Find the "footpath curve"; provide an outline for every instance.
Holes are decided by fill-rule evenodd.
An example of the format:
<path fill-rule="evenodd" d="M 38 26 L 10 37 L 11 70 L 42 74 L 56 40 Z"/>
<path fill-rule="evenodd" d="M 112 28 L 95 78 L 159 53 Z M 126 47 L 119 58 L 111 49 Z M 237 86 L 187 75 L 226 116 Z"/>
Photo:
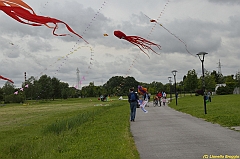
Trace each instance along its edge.
<path fill-rule="evenodd" d="M 217 124 L 213 124 L 187 114 L 179 112 L 167 106 L 153 107 L 152 103 L 148 103 L 150 107 L 146 107 L 149 113 L 145 113 L 139 108 L 137 108 L 137 112 L 135 122 L 131 122 L 130 128 L 141 159 L 190 159 L 213 158 L 240 158 L 240 132 L 235 131 L 221 126 Z"/>

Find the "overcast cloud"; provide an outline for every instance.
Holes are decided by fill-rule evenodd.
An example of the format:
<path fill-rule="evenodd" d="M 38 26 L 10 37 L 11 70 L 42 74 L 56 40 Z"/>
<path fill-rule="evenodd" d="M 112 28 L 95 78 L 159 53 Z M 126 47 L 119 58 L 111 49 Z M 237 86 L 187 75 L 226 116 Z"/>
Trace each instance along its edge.
<path fill-rule="evenodd" d="M 88 45 L 81 39 L 73 34 L 70 36 L 54 36 L 51 29 L 44 26 L 36 27 L 25 25 L 14 20 L 8 16 L 4 12 L 0 12 L 0 60 L 1 64 L 0 75 L 7 77 L 13 80 L 16 87 L 20 87 L 24 79 L 24 72 L 27 72 L 27 79 L 31 76 L 38 77 L 44 74 L 57 78 L 71 86 L 75 86 L 77 83 L 76 69 L 79 68 L 82 81 L 82 86 L 87 85 L 94 80 L 95 85 L 102 85 L 113 76 L 134 76 L 138 81 L 149 83 L 153 81 L 168 83 L 168 77 L 172 76 L 171 71 L 177 69 L 177 82 L 181 81 L 183 77 L 190 70 L 195 69 L 199 77 L 201 74 L 201 62 L 195 54 L 202 51 L 210 53 L 205 58 L 204 66 L 209 71 L 218 70 L 218 62 L 221 61 L 222 66 L 221 70 L 223 75 L 235 75 L 240 69 L 239 63 L 240 55 L 240 4 L 239 0 L 150 0 L 105 0 L 53 0 L 49 1 L 25 0 L 25 2 L 31 6 L 38 15 L 47 16 L 58 19 L 67 23 L 74 31 L 83 36 L 89 43 Z M 149 51 L 150 60 L 137 46 L 117 38 L 112 34 L 116 30 L 121 30 L 127 35 L 133 35 L 140 36 L 161 45 L 161 50 L 156 50 L 160 55 Z M 171 32 L 169 32 L 159 25 L 149 22 L 149 20 L 144 14 L 156 20 Z M 65 33 L 69 33 L 64 26 L 60 24 L 56 33 L 60 34 Z M 2 87 L 6 81 L 0 80 L 0 87 Z M 184 44 L 180 40 L 187 44 L 187 51 Z M 107 33 L 109 36 L 102 36 Z"/>

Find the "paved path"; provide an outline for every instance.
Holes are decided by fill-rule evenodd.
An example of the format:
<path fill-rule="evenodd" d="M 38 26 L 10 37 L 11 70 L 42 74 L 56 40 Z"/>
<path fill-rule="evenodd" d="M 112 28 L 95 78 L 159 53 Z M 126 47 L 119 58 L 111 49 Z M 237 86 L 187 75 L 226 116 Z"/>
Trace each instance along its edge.
<path fill-rule="evenodd" d="M 140 154 L 141 159 L 189 159 L 212 158 L 224 158 L 231 157 L 235 156 L 240 159 L 240 132 L 234 131 L 205 121 L 180 112 L 174 110 L 167 106 L 157 107 L 153 107 L 151 102 L 150 107 L 146 107 L 149 113 L 145 114 L 140 108 L 137 108 L 136 121 L 131 123 L 131 131 L 133 135 L 137 148 Z"/>

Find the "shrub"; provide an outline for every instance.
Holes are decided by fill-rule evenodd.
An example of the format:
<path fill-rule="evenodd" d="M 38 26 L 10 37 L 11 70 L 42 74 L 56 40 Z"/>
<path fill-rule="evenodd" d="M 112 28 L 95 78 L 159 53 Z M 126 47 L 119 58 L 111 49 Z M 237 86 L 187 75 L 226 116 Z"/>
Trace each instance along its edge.
<path fill-rule="evenodd" d="M 233 94 L 233 90 L 227 85 L 228 86 L 224 86 L 218 87 L 218 88 L 216 92 L 216 94 L 221 95 Z"/>
<path fill-rule="evenodd" d="M 5 103 L 23 103 L 25 98 L 24 99 L 24 95 L 20 94 L 16 95 L 14 94 L 10 94 L 12 95 L 6 95 L 5 98 Z"/>
<path fill-rule="evenodd" d="M 197 90 L 196 89 L 195 96 L 202 95 L 203 95 L 203 90 Z"/>

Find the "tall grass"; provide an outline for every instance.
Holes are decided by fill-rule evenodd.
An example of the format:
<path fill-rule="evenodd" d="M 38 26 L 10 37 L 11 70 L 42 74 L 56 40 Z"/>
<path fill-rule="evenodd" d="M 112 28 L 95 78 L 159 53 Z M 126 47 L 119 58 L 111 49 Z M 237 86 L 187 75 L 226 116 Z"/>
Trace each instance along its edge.
<path fill-rule="evenodd" d="M 68 116 L 64 118 L 56 120 L 55 122 L 49 125 L 44 129 L 44 133 L 50 133 L 52 132 L 56 134 L 59 134 L 64 131 L 71 130 L 75 128 L 80 126 L 86 122 L 92 120 L 94 120 L 95 117 L 107 109 L 112 108 L 110 107 L 99 107 L 97 108 L 84 110 L 80 112 L 79 113 L 79 114 L 70 117 Z"/>
<path fill-rule="evenodd" d="M 126 158 L 135 159 L 139 159 L 139 155 L 130 132 L 129 113 L 129 107 L 127 102 L 115 100 L 111 102 L 101 102 L 96 100 L 82 99 L 76 99 L 78 100 L 62 101 L 57 101 L 46 103 L 36 103 L 25 106 L 19 105 L 13 105 L 2 107 L 0 107 L 0 122 L 1 126 L 0 133 L 0 157 L 5 159 L 12 158 L 26 159 L 31 158 L 65 158 L 79 158 L 116 159 Z M 93 106 L 100 103 L 103 104 L 107 104 L 110 106 Z"/>
<path fill-rule="evenodd" d="M 217 123 L 223 126 L 227 127 L 240 126 L 240 95 L 217 95 L 212 97 L 212 102 L 207 102 L 206 106 L 207 108 L 207 114 L 204 113 L 204 109 L 203 98 L 202 96 L 186 96 L 178 99 L 178 104 L 176 107 L 175 103 L 175 99 L 173 99 L 172 103 L 169 104 L 169 106 L 179 111 L 187 113 L 197 117 L 205 119 L 205 120 L 213 123 Z"/>

